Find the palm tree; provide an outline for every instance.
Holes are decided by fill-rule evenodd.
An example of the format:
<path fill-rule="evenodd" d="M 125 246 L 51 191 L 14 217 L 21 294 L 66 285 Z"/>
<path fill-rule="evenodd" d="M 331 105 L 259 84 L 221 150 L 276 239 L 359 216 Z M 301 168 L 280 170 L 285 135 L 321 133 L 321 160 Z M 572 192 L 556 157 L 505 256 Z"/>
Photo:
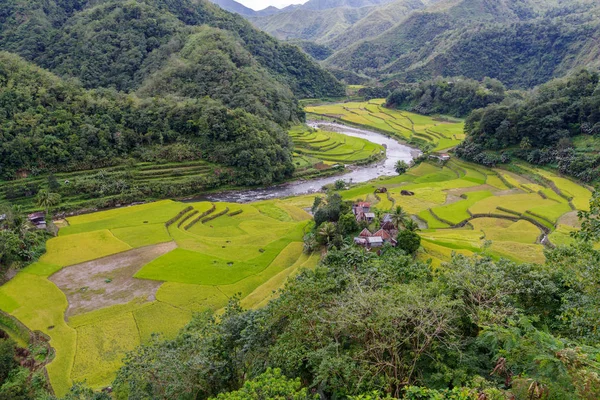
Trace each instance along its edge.
<path fill-rule="evenodd" d="M 329 245 L 331 241 L 334 237 L 336 233 L 336 225 L 330 222 L 324 222 L 319 229 L 318 233 L 320 237 L 324 239 L 325 243 L 329 246 Z"/>
<path fill-rule="evenodd" d="M 420 229 L 417 223 L 411 219 L 406 219 L 404 225 L 406 229 L 406 230 L 414 232 L 420 230 Z"/>
<path fill-rule="evenodd" d="M 402 160 L 398 160 L 395 165 L 395 171 L 400 175 L 404 174 L 410 167 L 406 162 Z"/>
<path fill-rule="evenodd" d="M 50 208 L 55 206 L 60 203 L 61 197 L 58 193 L 53 193 L 45 189 L 43 189 L 38 192 L 37 197 L 37 206 L 45 208 L 47 215 Z"/>
<path fill-rule="evenodd" d="M 396 228 L 400 229 L 400 226 L 406 226 L 406 221 L 409 216 L 409 215 L 401 206 L 397 206 L 395 210 L 391 213 L 391 216 L 392 222 Z"/>

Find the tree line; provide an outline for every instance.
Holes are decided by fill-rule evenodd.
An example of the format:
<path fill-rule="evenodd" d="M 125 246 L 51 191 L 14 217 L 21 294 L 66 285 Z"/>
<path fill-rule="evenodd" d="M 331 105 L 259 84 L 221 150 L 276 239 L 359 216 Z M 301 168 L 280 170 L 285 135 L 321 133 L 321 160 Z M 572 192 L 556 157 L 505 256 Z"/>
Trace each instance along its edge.
<path fill-rule="evenodd" d="M 285 130 L 274 121 L 258 117 L 240 108 L 230 109 L 218 101 L 207 98 L 180 98 L 172 96 L 143 98 L 109 89 L 85 90 L 75 82 L 65 81 L 8 53 L 0 53 L 0 177 L 12 180 L 20 174 L 35 174 L 41 172 L 91 169 L 118 164 L 127 158 L 139 156 L 148 148 L 178 144 L 185 147 L 193 159 L 202 159 L 236 169 L 239 173 L 239 184 L 266 184 L 290 176 L 293 171 L 291 159 L 291 142 Z"/>
<path fill-rule="evenodd" d="M 499 163 L 507 163 L 513 158 L 518 158 L 537 165 L 547 165 L 558 168 L 560 172 L 573 176 L 585 182 L 596 181 L 600 175 L 600 156 L 591 149 L 578 148 L 572 140 L 577 136 L 600 137 L 600 81 L 598 72 L 584 69 L 565 78 L 553 80 L 525 94 L 520 98 L 511 97 L 503 101 L 472 112 L 467 119 L 465 125 L 466 140 L 456 150 L 457 154 L 466 159 L 492 166 Z"/>

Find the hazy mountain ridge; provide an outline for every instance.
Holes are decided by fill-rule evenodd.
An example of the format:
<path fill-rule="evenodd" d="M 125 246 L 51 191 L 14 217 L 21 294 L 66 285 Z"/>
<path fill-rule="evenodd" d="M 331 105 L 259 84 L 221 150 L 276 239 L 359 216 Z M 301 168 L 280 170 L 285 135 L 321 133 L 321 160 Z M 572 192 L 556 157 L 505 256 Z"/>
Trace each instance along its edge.
<path fill-rule="evenodd" d="M 600 26 L 597 6 L 592 2 L 583 2 L 561 7 L 554 7 L 555 2 L 523 1 L 454 0 L 440 3 L 423 11 L 413 12 L 402 22 L 375 38 L 363 40 L 332 55 L 325 63 L 328 67 L 345 69 L 379 78 L 396 78 L 408 81 L 416 81 L 437 76 L 453 76 L 462 75 L 475 79 L 481 79 L 486 76 L 497 78 L 512 87 L 531 87 L 582 66 L 599 66 L 595 55 L 599 53 L 597 42 Z"/>

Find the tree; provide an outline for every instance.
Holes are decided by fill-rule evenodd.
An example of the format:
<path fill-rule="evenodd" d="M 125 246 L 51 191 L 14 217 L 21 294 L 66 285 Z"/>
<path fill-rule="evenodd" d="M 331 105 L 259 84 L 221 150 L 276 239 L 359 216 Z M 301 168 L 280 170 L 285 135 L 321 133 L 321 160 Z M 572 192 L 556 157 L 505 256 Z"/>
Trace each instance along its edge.
<path fill-rule="evenodd" d="M 415 232 L 419 230 L 419 227 L 417 223 L 411 219 L 406 219 L 404 223 L 404 226 L 406 230 L 410 231 Z"/>
<path fill-rule="evenodd" d="M 262 374 L 255 379 L 247 381 L 244 384 L 239 390 L 218 395 L 210 400 L 265 400 L 269 399 L 294 400 L 300 400 L 319 399 L 318 395 L 309 395 L 307 389 L 302 387 L 301 383 L 299 378 L 293 379 L 289 379 L 282 375 L 281 370 L 268 368 L 266 372 Z"/>
<path fill-rule="evenodd" d="M 67 394 L 59 400 L 112 400 L 111 396 L 107 393 L 103 392 L 96 392 L 84 384 L 80 383 L 75 383 L 71 388 Z"/>
<path fill-rule="evenodd" d="M 413 254 L 419 249 L 421 241 L 421 237 L 416 233 L 412 231 L 407 230 L 403 230 L 398 233 L 397 238 L 397 247 L 403 250 L 408 254 Z"/>
<path fill-rule="evenodd" d="M 393 212 L 391 214 L 392 223 L 393 223 L 395 227 L 399 229 L 401 225 L 402 226 L 406 226 L 406 221 L 409 216 L 409 215 L 401 206 L 397 206 Z"/>
<path fill-rule="evenodd" d="M 37 205 L 44 208 L 47 215 L 50 208 L 54 207 L 60 203 L 61 197 L 59 194 L 50 192 L 49 190 L 43 189 L 38 192 L 37 197 Z"/>
<path fill-rule="evenodd" d="M 16 352 L 15 351 L 15 342 L 8 338 L 0 338 L 0 387 L 8 377 L 10 372 L 18 365 L 15 359 Z M 4 332 L 0 331 L 0 334 L 4 334 Z"/>
<path fill-rule="evenodd" d="M 594 192 L 590 201 L 590 207 L 589 211 L 579 211 L 578 215 L 581 222 L 581 230 L 578 232 L 574 232 L 573 235 L 587 241 L 600 241 L 600 189 L 596 189 Z"/>
<path fill-rule="evenodd" d="M 351 213 L 346 213 L 340 217 L 338 223 L 338 227 L 339 231 L 342 235 L 346 235 L 358 230 L 358 224 L 355 216 Z"/>
<path fill-rule="evenodd" d="M 337 229 L 335 224 L 331 222 L 324 222 L 319 228 L 318 232 L 318 236 L 321 242 L 327 245 L 329 245 L 335 236 L 337 232 Z"/>
<path fill-rule="evenodd" d="M 409 168 L 410 167 L 406 162 L 402 160 L 398 160 L 395 165 L 395 171 L 400 175 L 404 174 Z"/>
<path fill-rule="evenodd" d="M 339 179 L 335 181 L 334 186 L 335 190 L 342 190 L 346 188 L 346 184 L 343 179 Z"/>

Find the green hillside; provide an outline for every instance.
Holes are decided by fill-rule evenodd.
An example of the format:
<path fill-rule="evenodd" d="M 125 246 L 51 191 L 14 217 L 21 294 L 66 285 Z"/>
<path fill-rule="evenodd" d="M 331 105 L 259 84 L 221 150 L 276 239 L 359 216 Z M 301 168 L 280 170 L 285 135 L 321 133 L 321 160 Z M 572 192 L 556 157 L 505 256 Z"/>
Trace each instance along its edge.
<path fill-rule="evenodd" d="M 59 0 L 44 1 L 38 0 L 13 0 L 0 4 L 0 49 L 14 52 L 33 62 L 60 75 L 77 77 L 88 88 L 112 86 L 120 90 L 132 90 L 138 88 L 150 74 L 162 68 L 170 58 L 181 50 L 197 26 L 204 25 L 229 31 L 233 40 L 238 42 L 262 68 L 300 97 L 314 97 L 343 94 L 342 88 L 336 80 L 295 47 L 279 43 L 271 37 L 255 29 L 241 17 L 224 11 L 216 5 L 203 1 L 194 2 L 186 0 L 165 1 L 161 0 L 91 1 L 64 2 Z"/>
<path fill-rule="evenodd" d="M 532 87 L 582 66 L 598 67 L 599 51 L 595 38 L 600 32 L 599 9 L 595 3 L 585 2 L 556 6 L 554 1 L 541 2 L 527 1 L 454 0 L 436 4 L 422 12 L 414 12 L 406 19 L 376 38 L 364 40 L 337 52 L 325 62 L 328 67 L 345 69 L 379 78 L 392 78 L 408 81 L 417 81 L 438 76 L 464 76 L 479 80 L 487 76 L 498 79 L 510 87 Z"/>
<path fill-rule="evenodd" d="M 2 105 L 0 117 L 0 179 L 10 179 L 28 177 L 29 181 L 18 180 L 21 185 L 29 183 L 37 175 L 48 172 L 96 169 L 120 165 L 131 173 L 131 161 L 167 162 L 201 160 L 213 164 L 230 167 L 233 171 L 222 171 L 224 182 L 231 179 L 256 183 L 282 179 L 292 173 L 291 143 L 285 131 L 278 125 L 268 119 L 259 117 L 241 109 L 228 109 L 221 102 L 207 98 L 185 99 L 166 96 L 161 98 L 145 99 L 112 90 L 86 90 L 76 83 L 64 80 L 11 54 L 0 52 L 0 101 Z M 122 185 L 115 191 L 141 198 L 150 194 L 141 192 L 143 186 Z M 209 182 L 198 176 L 196 181 L 187 183 L 188 189 L 210 187 Z M 104 181 L 100 178 L 101 191 L 106 191 L 119 180 Z M 211 180 L 218 178 L 219 173 L 210 173 Z M 81 188 L 80 195 L 89 191 Z"/>

